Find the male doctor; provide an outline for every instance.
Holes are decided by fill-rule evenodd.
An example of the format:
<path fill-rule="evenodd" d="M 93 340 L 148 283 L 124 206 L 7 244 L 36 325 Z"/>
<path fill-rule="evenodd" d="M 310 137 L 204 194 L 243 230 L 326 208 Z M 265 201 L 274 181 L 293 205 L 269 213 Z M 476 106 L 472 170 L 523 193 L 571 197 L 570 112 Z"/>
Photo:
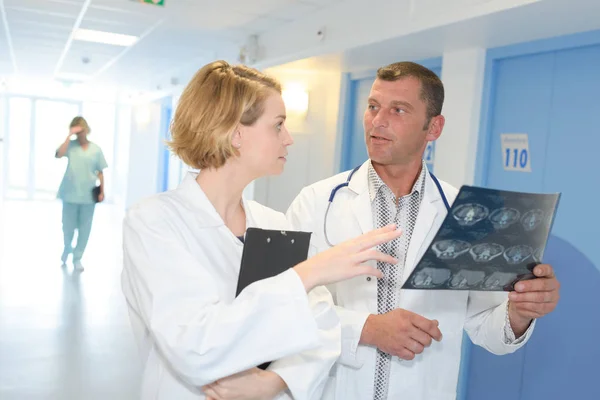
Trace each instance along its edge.
<path fill-rule="evenodd" d="M 421 400 L 455 400 L 464 328 L 473 342 L 498 355 L 512 353 L 524 345 L 531 335 L 536 319 L 552 311 L 559 299 L 559 284 L 550 265 L 538 265 L 533 272 L 539 279 L 519 283 L 512 293 L 452 291 L 399 290 L 433 239 L 457 193 L 457 189 L 444 182 L 434 180 L 423 161 L 423 155 L 427 142 L 434 141 L 441 135 L 445 120 L 441 113 L 444 97 L 443 84 L 433 72 L 417 64 L 402 62 L 380 68 L 371 90 L 363 122 L 369 159 L 349 178 L 350 172 L 345 172 L 304 188 L 289 208 L 288 215 L 295 229 L 313 232 L 312 245 L 318 252 L 374 228 L 394 222 L 403 230 L 402 237 L 380 248 L 401 261 L 396 265 L 377 263 L 385 278 L 360 277 L 330 286 L 342 323 L 342 355 L 332 371 L 325 398 L 340 400 L 392 399 Z M 346 182 L 347 186 L 337 191 L 328 211 L 328 201 L 333 188 Z"/>

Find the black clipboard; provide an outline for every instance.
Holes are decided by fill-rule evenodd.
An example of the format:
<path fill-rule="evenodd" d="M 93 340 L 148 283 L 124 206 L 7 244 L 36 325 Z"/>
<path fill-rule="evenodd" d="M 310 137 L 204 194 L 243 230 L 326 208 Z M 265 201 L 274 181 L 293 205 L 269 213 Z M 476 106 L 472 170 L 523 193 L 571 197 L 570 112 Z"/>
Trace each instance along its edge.
<path fill-rule="evenodd" d="M 255 228 L 248 228 L 244 240 L 244 245 L 236 293 L 236 297 L 248 286 L 254 282 L 275 276 L 306 260 L 308 256 L 311 232 L 270 230 Z M 259 366 L 263 370 L 269 366 L 270 361 Z"/>

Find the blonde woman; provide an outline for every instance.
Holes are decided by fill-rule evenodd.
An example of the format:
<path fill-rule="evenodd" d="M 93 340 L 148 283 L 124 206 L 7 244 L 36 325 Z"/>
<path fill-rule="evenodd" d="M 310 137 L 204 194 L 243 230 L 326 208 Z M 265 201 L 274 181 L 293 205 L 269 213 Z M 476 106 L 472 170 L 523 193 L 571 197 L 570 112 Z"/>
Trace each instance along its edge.
<path fill-rule="evenodd" d="M 364 264 L 369 260 L 395 261 L 372 247 L 400 236 L 393 226 L 374 231 L 318 255 L 277 276 L 254 283 L 235 296 L 245 231 L 249 227 L 283 230 L 288 229 L 284 215 L 242 197 L 243 189 L 256 178 L 281 173 L 286 162 L 287 148 L 293 141 L 284 124 L 286 116 L 280 85 L 277 81 L 253 69 L 217 61 L 205 66 L 197 73 L 183 92 L 173 120 L 171 148 L 185 163 L 201 171 L 197 174 L 189 174 L 177 189 L 151 197 L 130 209 L 124 223 L 124 267 L 122 282 L 137 340 L 143 352 L 144 368 L 141 395 L 142 399 L 269 399 L 274 398 L 319 399 L 327 380 L 328 372 L 340 353 L 341 343 L 339 320 L 333 308 L 330 293 L 320 285 L 362 275 L 380 276 L 380 272 Z M 275 359 L 265 371 L 254 367 Z"/>
<path fill-rule="evenodd" d="M 81 260 L 89 239 L 96 202 L 102 202 L 104 198 L 104 178 L 103 171 L 107 166 L 106 160 L 100 147 L 88 139 L 90 128 L 86 120 L 80 116 L 76 116 L 70 124 L 68 136 L 55 153 L 55 158 L 68 157 L 68 164 L 57 195 L 62 201 L 63 205 L 62 216 L 62 222 L 64 238 L 64 248 L 61 260 L 65 267 L 68 257 L 72 252 L 74 269 L 79 272 L 84 270 Z M 77 243 L 75 249 L 71 248 L 75 230 L 78 230 Z M 93 193 L 98 181 L 100 182 L 98 198 L 96 199 Z M 74 134 L 76 139 L 70 140 Z"/>

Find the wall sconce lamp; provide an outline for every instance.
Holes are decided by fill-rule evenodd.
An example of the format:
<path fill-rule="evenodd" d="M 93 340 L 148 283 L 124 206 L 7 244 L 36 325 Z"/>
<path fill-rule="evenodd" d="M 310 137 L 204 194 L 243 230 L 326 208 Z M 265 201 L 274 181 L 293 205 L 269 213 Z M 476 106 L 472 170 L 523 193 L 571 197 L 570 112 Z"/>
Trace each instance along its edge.
<path fill-rule="evenodd" d="M 308 109 L 309 96 L 307 91 L 303 87 L 299 85 L 289 85 L 284 88 L 282 92 L 282 96 L 286 107 L 286 111 L 288 116 L 299 117 L 306 117 Z"/>

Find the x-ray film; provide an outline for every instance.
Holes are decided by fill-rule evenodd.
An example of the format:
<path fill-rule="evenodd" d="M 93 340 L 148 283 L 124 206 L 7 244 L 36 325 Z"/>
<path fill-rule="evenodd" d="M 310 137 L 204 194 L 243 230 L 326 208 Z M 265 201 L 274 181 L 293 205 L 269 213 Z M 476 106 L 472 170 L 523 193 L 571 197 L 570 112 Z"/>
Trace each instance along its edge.
<path fill-rule="evenodd" d="M 542 262 L 543 255 L 556 213 L 561 194 L 539 194 L 504 191 L 470 186 L 463 186 L 449 212 L 428 249 L 403 285 L 403 289 L 464 290 L 487 291 L 513 291 L 515 283 L 521 280 L 534 279 L 533 268 Z"/>

